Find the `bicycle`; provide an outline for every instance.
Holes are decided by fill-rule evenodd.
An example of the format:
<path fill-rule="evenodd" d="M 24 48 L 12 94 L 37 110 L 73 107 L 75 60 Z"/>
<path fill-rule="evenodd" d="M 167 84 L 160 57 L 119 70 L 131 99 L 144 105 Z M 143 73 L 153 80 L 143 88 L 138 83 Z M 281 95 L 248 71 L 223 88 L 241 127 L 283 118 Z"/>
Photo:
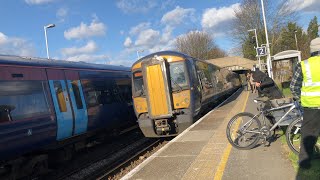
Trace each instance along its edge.
<path fill-rule="evenodd" d="M 263 142 L 265 145 L 272 136 L 272 132 L 279 126 L 288 126 L 295 118 L 298 119 L 302 117 L 302 113 L 299 109 L 299 104 L 295 101 L 287 104 L 283 104 L 277 107 L 273 107 L 270 109 L 263 108 L 263 104 L 270 103 L 271 105 L 271 100 L 263 100 L 255 99 L 254 102 L 259 104 L 257 109 L 259 112 L 255 115 L 251 113 L 247 112 L 243 112 L 239 113 L 233 117 L 232 117 L 227 126 L 226 132 L 229 143 L 234 147 L 238 149 L 245 150 L 251 149 L 256 146 L 260 139 L 263 139 Z M 278 121 L 267 124 L 266 118 L 273 112 L 279 111 L 280 110 L 284 110 L 284 114 Z M 259 118 L 262 114 L 262 125 Z"/>
<path fill-rule="evenodd" d="M 288 127 L 286 131 L 286 137 L 287 143 L 290 149 L 297 155 L 299 154 L 300 150 L 300 141 L 301 136 L 300 131 L 302 123 L 303 118 L 299 118 L 299 119 L 294 120 Z M 317 156 L 320 156 L 320 139 L 319 137 L 315 146 L 315 152 Z"/>

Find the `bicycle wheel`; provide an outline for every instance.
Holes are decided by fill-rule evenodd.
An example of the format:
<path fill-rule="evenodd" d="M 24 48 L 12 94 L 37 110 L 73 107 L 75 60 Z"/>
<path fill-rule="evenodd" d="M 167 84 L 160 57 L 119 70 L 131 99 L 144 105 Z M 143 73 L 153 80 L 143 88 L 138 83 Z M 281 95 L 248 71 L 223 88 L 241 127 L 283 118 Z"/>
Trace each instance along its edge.
<path fill-rule="evenodd" d="M 253 148 L 258 142 L 260 138 L 259 134 L 261 127 L 261 123 L 258 118 L 254 118 L 254 115 L 250 113 L 246 112 L 242 112 L 232 117 L 227 126 L 226 133 L 229 143 L 234 147 L 241 150 L 247 150 Z M 247 131 L 252 131 L 250 132 Z"/>
<path fill-rule="evenodd" d="M 286 137 L 287 143 L 289 147 L 292 151 L 293 152 L 298 155 L 300 151 L 301 132 L 302 131 L 300 131 L 302 123 L 302 119 L 300 118 L 299 118 L 290 123 L 286 131 Z M 316 156 L 320 157 L 320 138 L 318 138 L 316 144 L 314 148 L 315 156 Z"/>

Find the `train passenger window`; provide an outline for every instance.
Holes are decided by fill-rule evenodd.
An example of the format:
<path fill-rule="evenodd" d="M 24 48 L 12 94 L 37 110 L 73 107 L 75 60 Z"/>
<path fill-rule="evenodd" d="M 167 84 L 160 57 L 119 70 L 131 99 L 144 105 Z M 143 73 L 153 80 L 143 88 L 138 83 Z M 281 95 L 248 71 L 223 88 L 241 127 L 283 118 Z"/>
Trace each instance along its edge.
<path fill-rule="evenodd" d="M 123 102 L 130 103 L 132 100 L 131 84 L 131 80 L 126 78 L 127 79 L 116 79 L 116 86 L 117 86 L 119 91 L 119 95 L 121 98 L 121 102 Z"/>
<path fill-rule="evenodd" d="M 61 112 L 67 112 L 67 110 L 64 94 L 61 83 L 60 81 L 54 81 L 54 86 L 57 98 L 60 111 Z"/>
<path fill-rule="evenodd" d="M 116 86 L 112 80 L 108 81 L 102 80 L 92 80 L 94 81 L 88 80 L 81 80 L 82 85 L 84 90 L 85 97 L 88 104 L 88 107 L 92 107 L 96 106 L 100 104 L 102 105 L 109 104 L 116 102 L 120 102 L 119 91 Z"/>
<path fill-rule="evenodd" d="M 48 88 L 48 83 L 45 81 L 0 81 L 0 123 L 12 121 L 18 121 L 34 117 L 46 115 L 50 114 L 49 106 L 46 92 Z"/>
<path fill-rule="evenodd" d="M 72 88 L 74 93 L 76 103 L 77 109 L 83 109 L 83 106 L 81 97 L 79 88 L 78 84 L 78 80 L 74 80 L 70 83 L 72 84 Z"/>
<path fill-rule="evenodd" d="M 170 71 L 171 86 L 173 91 L 175 91 L 183 89 L 189 86 L 188 85 L 186 78 L 185 71 L 185 67 L 184 62 L 173 62 L 175 63 L 170 63 L 169 67 Z"/>
<path fill-rule="evenodd" d="M 213 88 L 212 79 L 212 74 L 213 70 L 211 66 L 211 65 L 205 63 L 200 61 L 196 61 L 196 65 L 198 70 L 203 73 L 203 75 L 199 77 L 202 79 L 203 86 L 207 89 Z"/>

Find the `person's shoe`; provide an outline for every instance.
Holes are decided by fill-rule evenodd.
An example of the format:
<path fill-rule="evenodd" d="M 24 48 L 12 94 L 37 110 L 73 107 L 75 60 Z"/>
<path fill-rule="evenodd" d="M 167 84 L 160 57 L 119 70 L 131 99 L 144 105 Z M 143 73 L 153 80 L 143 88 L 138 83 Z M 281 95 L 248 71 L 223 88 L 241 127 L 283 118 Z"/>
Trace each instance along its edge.
<path fill-rule="evenodd" d="M 304 160 L 300 162 L 299 163 L 299 167 L 302 169 L 310 169 L 311 165 L 310 160 Z"/>

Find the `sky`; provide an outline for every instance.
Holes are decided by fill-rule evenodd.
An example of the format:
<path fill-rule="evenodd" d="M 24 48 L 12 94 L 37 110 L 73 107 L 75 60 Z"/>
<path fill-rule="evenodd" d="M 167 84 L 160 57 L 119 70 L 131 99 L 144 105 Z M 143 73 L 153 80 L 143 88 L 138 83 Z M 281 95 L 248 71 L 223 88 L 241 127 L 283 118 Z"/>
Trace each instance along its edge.
<path fill-rule="evenodd" d="M 234 9 L 240 6 L 240 0 L 115 0 L 0 0 L 0 54 L 27 56 L 47 58 L 44 31 L 44 26 L 53 23 L 55 27 L 47 29 L 48 41 L 50 58 L 74 61 L 82 61 L 94 63 L 130 66 L 137 60 L 137 56 L 144 56 L 156 51 L 173 50 L 176 38 L 191 31 L 206 31 L 214 38 L 217 45 L 228 53 L 232 55 L 231 51 L 237 46 L 232 39 L 232 29 L 230 25 L 235 18 Z M 306 30 L 311 18 L 317 16 L 320 22 L 320 0 L 289 0 L 290 7 L 300 14 L 298 24 Z"/>

